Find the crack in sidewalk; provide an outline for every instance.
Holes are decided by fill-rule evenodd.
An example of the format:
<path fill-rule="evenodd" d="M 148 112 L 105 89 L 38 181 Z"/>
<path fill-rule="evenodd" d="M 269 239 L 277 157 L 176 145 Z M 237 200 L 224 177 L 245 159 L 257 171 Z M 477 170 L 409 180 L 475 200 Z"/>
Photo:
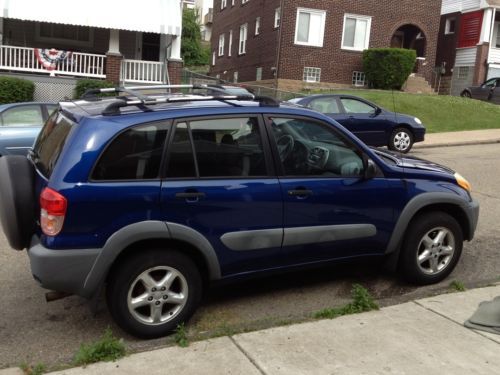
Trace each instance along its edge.
<path fill-rule="evenodd" d="M 243 354 L 262 375 L 267 375 L 265 371 L 261 368 L 253 357 L 232 337 L 234 336 L 229 336 L 229 338 L 233 343 Z"/>

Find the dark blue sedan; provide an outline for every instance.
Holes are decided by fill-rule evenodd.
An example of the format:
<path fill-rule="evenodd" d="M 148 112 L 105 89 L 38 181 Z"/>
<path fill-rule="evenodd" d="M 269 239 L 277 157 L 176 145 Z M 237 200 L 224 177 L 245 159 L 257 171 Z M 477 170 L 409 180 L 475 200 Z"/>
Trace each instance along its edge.
<path fill-rule="evenodd" d="M 415 142 L 420 142 L 424 140 L 426 130 L 421 121 L 416 117 L 388 111 L 364 99 L 352 95 L 336 94 L 319 94 L 290 100 L 290 102 L 310 108 L 320 112 L 332 118 L 340 123 L 368 145 L 377 147 L 382 146 L 386 146 L 392 150 L 404 153 L 409 152 Z"/>
<path fill-rule="evenodd" d="M 42 127 L 50 114 L 57 108 L 57 104 L 53 103 L 31 102 L 23 102 L 21 103 L 13 103 L 0 105 L 0 156 L 12 154 L 16 155 L 26 155 L 28 151 L 32 146 Z"/>

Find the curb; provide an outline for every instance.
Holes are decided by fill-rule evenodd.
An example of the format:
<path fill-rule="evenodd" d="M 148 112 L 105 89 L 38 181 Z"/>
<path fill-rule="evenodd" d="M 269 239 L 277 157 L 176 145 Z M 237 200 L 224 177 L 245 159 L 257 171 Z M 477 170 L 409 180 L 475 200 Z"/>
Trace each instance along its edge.
<path fill-rule="evenodd" d="M 424 144 L 416 144 L 412 147 L 415 149 L 430 148 L 447 147 L 462 146 L 472 145 L 493 144 L 500 143 L 500 139 L 493 139 L 489 140 L 471 140 L 467 141 L 451 142 L 446 143 Z"/>

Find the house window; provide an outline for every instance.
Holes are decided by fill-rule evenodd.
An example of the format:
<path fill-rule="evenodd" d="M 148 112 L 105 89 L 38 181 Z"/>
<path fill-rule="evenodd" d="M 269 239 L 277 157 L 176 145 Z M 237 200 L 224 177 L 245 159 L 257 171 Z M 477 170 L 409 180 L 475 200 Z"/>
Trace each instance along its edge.
<path fill-rule="evenodd" d="M 224 48 L 225 38 L 225 34 L 221 34 L 219 37 L 218 55 L 221 56 L 225 55 L 224 54 Z"/>
<path fill-rule="evenodd" d="M 295 32 L 295 44 L 313 46 L 322 47 L 323 45 L 326 12 L 321 10 L 298 8 L 297 11 L 296 27 Z"/>
<path fill-rule="evenodd" d="M 233 74 L 233 82 L 235 83 L 239 82 L 238 81 L 239 76 L 238 71 L 235 71 Z"/>
<path fill-rule="evenodd" d="M 365 72 L 353 71 L 352 80 L 352 85 L 358 87 L 366 86 L 365 85 Z"/>
<path fill-rule="evenodd" d="M 229 32 L 229 38 L 228 53 L 229 58 L 232 54 L 232 48 L 233 36 L 233 32 L 231 29 Z"/>
<path fill-rule="evenodd" d="M 257 17 L 255 23 L 255 35 L 259 35 L 260 31 L 260 24 L 261 18 L 259 17 Z"/>
<path fill-rule="evenodd" d="M 231 2 L 231 6 L 234 6 L 235 4 L 235 0 L 232 0 Z"/>
<path fill-rule="evenodd" d="M 344 25 L 342 39 L 342 48 L 345 49 L 358 51 L 362 51 L 368 48 L 369 44 L 371 24 L 371 16 L 364 16 L 348 14 L 344 14 Z"/>
<path fill-rule="evenodd" d="M 281 8 L 279 7 L 275 9 L 274 26 L 274 28 L 278 28 L 280 25 L 281 12 Z"/>
<path fill-rule="evenodd" d="M 221 10 L 225 8 L 226 8 L 227 4 L 227 0 L 221 0 Z"/>
<path fill-rule="evenodd" d="M 262 80 L 262 67 L 258 67 L 256 70 L 256 81 L 258 81 Z"/>
<path fill-rule="evenodd" d="M 456 23 L 456 19 L 453 17 L 446 19 L 445 28 L 445 34 L 453 34 L 455 33 Z"/>
<path fill-rule="evenodd" d="M 70 42 L 71 45 L 86 46 L 91 46 L 93 43 L 93 31 L 90 27 L 61 24 L 57 24 L 42 22 L 36 24 L 36 40 L 44 42 L 66 43 Z"/>
<path fill-rule="evenodd" d="M 467 66 L 461 66 L 463 67 L 458 67 L 458 79 L 467 79 L 469 74 L 469 67 Z"/>
<path fill-rule="evenodd" d="M 213 51 L 212 56 L 212 66 L 216 65 L 215 64 L 216 58 L 216 53 L 217 52 Z"/>
<path fill-rule="evenodd" d="M 242 4 L 244 4 L 248 2 L 250 0 L 242 0 Z"/>
<path fill-rule="evenodd" d="M 239 47 L 239 54 L 245 54 L 246 52 L 246 46 L 247 36 L 248 24 L 245 24 L 240 26 L 240 30 Z"/>
<path fill-rule="evenodd" d="M 321 68 L 313 67 L 304 67 L 303 76 L 303 81 L 308 82 L 320 82 L 321 70 Z"/>

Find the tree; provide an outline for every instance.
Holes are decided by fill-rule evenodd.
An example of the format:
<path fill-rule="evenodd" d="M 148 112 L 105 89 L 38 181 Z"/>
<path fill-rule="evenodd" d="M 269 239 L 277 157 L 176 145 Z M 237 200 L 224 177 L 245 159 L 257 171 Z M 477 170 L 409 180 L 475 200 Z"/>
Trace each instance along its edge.
<path fill-rule="evenodd" d="M 201 42 L 201 34 L 200 27 L 198 23 L 198 12 L 194 9 L 184 9 L 183 14 L 182 40 L 181 45 L 181 54 L 186 66 L 195 65 L 205 65 L 209 63 L 209 51 L 202 47 Z"/>

